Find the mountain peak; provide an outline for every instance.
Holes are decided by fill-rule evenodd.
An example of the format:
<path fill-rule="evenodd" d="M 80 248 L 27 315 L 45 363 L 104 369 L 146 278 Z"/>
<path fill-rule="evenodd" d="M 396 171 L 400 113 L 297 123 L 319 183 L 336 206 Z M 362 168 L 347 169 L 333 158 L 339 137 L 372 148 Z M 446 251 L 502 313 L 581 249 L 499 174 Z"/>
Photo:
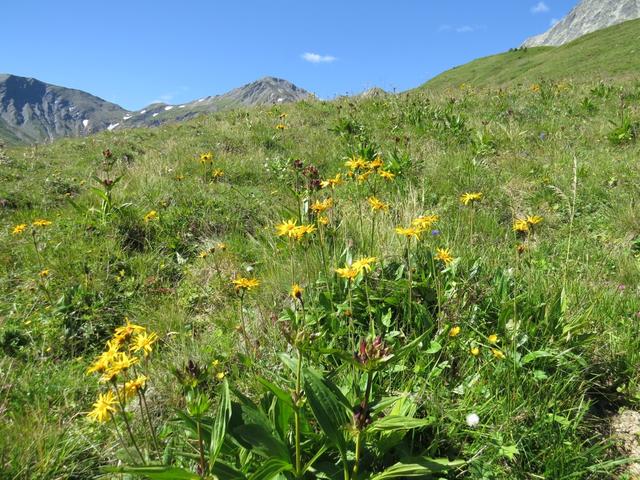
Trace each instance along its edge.
<path fill-rule="evenodd" d="M 565 17 L 545 33 L 531 37 L 522 44 L 526 47 L 545 46 L 559 46 L 574 40 L 586 34 L 627 21 L 640 18 L 640 0 L 582 0 Z"/>

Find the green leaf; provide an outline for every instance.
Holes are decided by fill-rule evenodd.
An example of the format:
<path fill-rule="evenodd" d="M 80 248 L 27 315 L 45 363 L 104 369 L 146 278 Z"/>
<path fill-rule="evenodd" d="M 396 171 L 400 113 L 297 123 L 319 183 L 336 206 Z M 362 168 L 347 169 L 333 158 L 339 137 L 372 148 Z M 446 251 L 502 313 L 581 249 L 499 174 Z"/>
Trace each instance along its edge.
<path fill-rule="evenodd" d="M 523 365 L 531 362 L 539 358 L 550 357 L 554 356 L 555 355 L 551 353 L 546 351 L 538 350 L 540 351 L 534 351 L 529 353 L 523 357 L 522 362 Z"/>
<path fill-rule="evenodd" d="M 293 409 L 293 402 L 290 394 L 273 383 L 261 377 L 257 377 L 258 382 L 268 389 L 272 393 L 281 401 Z"/>
<path fill-rule="evenodd" d="M 196 474 L 180 468 L 164 466 L 147 466 L 143 467 L 104 467 L 102 470 L 108 473 L 124 473 L 142 476 L 154 480 L 199 480 L 200 476 Z"/>
<path fill-rule="evenodd" d="M 434 340 L 433 339 L 430 343 L 429 348 L 423 353 L 429 354 L 433 354 L 437 353 L 442 349 L 442 345 L 438 342 Z"/>
<path fill-rule="evenodd" d="M 514 460 L 515 456 L 519 453 L 519 451 L 516 445 L 502 445 L 499 449 L 499 455 L 509 459 L 510 460 Z"/>
<path fill-rule="evenodd" d="M 343 431 L 344 426 L 349 422 L 349 415 L 345 405 L 328 385 L 318 372 L 307 367 L 305 370 L 304 386 L 309 405 L 318 423 L 330 442 L 337 448 L 343 460 L 346 461 L 346 455 L 347 449 Z"/>
<path fill-rule="evenodd" d="M 209 464 L 214 465 L 219 454 L 223 444 L 227 428 L 232 412 L 232 407 L 230 397 L 229 386 L 226 378 L 222 383 L 220 388 L 221 392 L 220 398 L 220 402 L 215 420 L 213 426 L 211 436 L 209 452 Z"/>
<path fill-rule="evenodd" d="M 371 431 L 388 431 L 407 430 L 424 427 L 431 425 L 436 420 L 432 417 L 422 418 L 415 418 L 399 415 L 390 415 L 376 420 L 367 428 Z"/>
<path fill-rule="evenodd" d="M 289 463 L 283 461 L 279 459 L 272 458 L 262 464 L 261 466 L 254 474 L 249 477 L 249 480 L 270 480 L 275 476 L 285 471 L 289 471 L 293 470 L 293 466 Z"/>
<path fill-rule="evenodd" d="M 225 463 L 218 461 L 212 468 L 212 474 L 219 478 L 221 480 L 246 480 L 246 476 L 241 472 L 237 470 L 233 467 Z"/>
<path fill-rule="evenodd" d="M 271 458 L 276 457 L 286 462 L 290 462 L 290 456 L 287 448 L 285 444 L 271 432 L 265 429 L 262 425 L 254 424 L 245 424 L 234 428 L 232 433 L 235 439 L 244 447 L 266 458 Z"/>
<path fill-rule="evenodd" d="M 391 466 L 381 473 L 373 475 L 369 480 L 384 480 L 394 478 L 402 478 L 419 477 L 436 473 L 441 473 L 460 466 L 466 463 L 462 460 L 434 459 L 423 457 L 406 459 Z"/>

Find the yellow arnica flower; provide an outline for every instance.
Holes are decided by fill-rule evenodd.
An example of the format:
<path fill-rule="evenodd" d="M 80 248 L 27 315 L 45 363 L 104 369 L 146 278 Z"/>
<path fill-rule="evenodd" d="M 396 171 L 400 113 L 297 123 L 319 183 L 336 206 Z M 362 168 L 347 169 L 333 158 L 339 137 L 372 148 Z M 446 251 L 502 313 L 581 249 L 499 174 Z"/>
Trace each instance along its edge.
<path fill-rule="evenodd" d="M 364 257 L 352 263 L 351 268 L 355 269 L 359 272 L 364 271 L 366 272 L 371 270 L 371 264 L 372 264 L 378 259 L 375 257 Z"/>
<path fill-rule="evenodd" d="M 204 258 L 208 257 L 209 253 L 209 252 L 205 250 L 206 251 L 201 251 L 198 255 L 199 258 Z"/>
<path fill-rule="evenodd" d="M 342 184 L 343 182 L 342 176 L 339 172 L 335 177 L 322 181 L 321 182 L 321 187 L 324 188 L 330 187 L 333 188 Z"/>
<path fill-rule="evenodd" d="M 459 326 L 455 326 L 451 328 L 449 332 L 449 337 L 455 337 L 459 335 L 461 331 L 461 327 Z"/>
<path fill-rule="evenodd" d="M 532 216 L 527 216 L 526 221 L 529 225 L 533 226 L 538 224 L 542 222 L 544 218 L 538 215 L 534 215 Z"/>
<path fill-rule="evenodd" d="M 479 192 L 467 192 L 462 195 L 461 194 L 460 200 L 463 205 L 467 205 L 472 204 L 482 199 L 483 193 Z"/>
<path fill-rule="evenodd" d="M 501 351 L 497 349 L 492 348 L 491 351 L 491 352 L 495 358 L 499 359 L 503 359 L 505 358 L 505 354 Z"/>
<path fill-rule="evenodd" d="M 107 382 L 112 380 L 119 374 L 128 370 L 132 366 L 138 363 L 138 358 L 130 356 L 124 352 L 120 352 L 115 354 L 111 363 L 111 365 L 103 374 L 100 381 Z"/>
<path fill-rule="evenodd" d="M 251 290 L 259 286 L 260 282 L 254 278 L 250 278 L 240 277 L 232 281 L 236 291 L 244 291 Z"/>
<path fill-rule="evenodd" d="M 38 273 L 41 278 L 45 278 L 49 276 L 50 274 L 50 270 L 48 269 L 44 269 Z"/>
<path fill-rule="evenodd" d="M 395 178 L 395 174 L 392 173 L 388 171 L 381 169 L 379 169 L 378 172 L 379 176 L 387 180 L 392 180 Z"/>
<path fill-rule="evenodd" d="M 335 272 L 342 278 L 344 278 L 351 281 L 352 280 L 358 275 L 360 271 L 352 266 L 352 267 L 339 268 L 335 269 Z"/>
<path fill-rule="evenodd" d="M 494 345 L 498 343 L 499 339 L 497 334 L 490 334 L 487 339 L 490 344 Z"/>
<path fill-rule="evenodd" d="M 290 237 L 294 236 L 292 232 L 296 229 L 296 220 L 292 219 L 276 225 L 276 231 L 278 236 L 286 236 Z"/>
<path fill-rule="evenodd" d="M 27 224 L 26 224 L 22 223 L 24 224 L 19 224 L 13 227 L 12 231 L 12 235 L 18 235 L 23 233 L 27 228 Z"/>
<path fill-rule="evenodd" d="M 282 123 L 278 123 L 280 124 L 276 125 L 276 129 L 281 130 L 283 130 L 288 127 L 284 124 Z"/>
<path fill-rule="evenodd" d="M 356 179 L 358 183 L 364 183 L 373 172 L 372 170 L 363 173 L 356 176 Z"/>
<path fill-rule="evenodd" d="M 137 393 L 139 391 L 146 385 L 147 377 L 143 375 L 139 375 L 136 379 L 126 382 L 124 386 L 123 391 L 125 399 L 129 399 L 134 397 Z"/>
<path fill-rule="evenodd" d="M 223 371 L 216 373 L 215 378 L 220 381 L 224 379 L 226 374 L 224 373 L 226 372 Z"/>
<path fill-rule="evenodd" d="M 150 210 L 144 217 L 144 222 L 147 223 L 151 221 L 157 220 L 159 217 L 158 212 L 154 210 Z"/>
<path fill-rule="evenodd" d="M 35 227 L 46 227 L 51 225 L 52 223 L 53 222 L 45 219 L 38 219 L 34 221 L 33 220 L 32 225 Z"/>
<path fill-rule="evenodd" d="M 212 178 L 217 179 L 222 178 L 224 175 L 224 171 L 220 169 L 215 169 L 214 171 L 213 169 L 212 175 L 211 173 Z"/>
<path fill-rule="evenodd" d="M 372 196 L 367 199 L 367 200 L 371 207 L 373 211 L 388 211 L 389 209 L 389 204 L 383 202 L 376 197 Z"/>
<path fill-rule="evenodd" d="M 312 234 L 317 228 L 313 225 L 310 224 L 306 225 L 302 225 L 295 227 L 289 236 L 299 241 L 303 239 L 305 235 Z"/>
<path fill-rule="evenodd" d="M 116 328 L 114 334 L 114 338 L 120 343 L 127 340 L 134 334 L 141 333 L 146 331 L 145 327 L 131 323 L 127 317 L 125 325 Z"/>
<path fill-rule="evenodd" d="M 106 393 L 100 394 L 97 400 L 93 405 L 93 410 L 86 415 L 91 419 L 102 423 L 107 422 L 116 411 L 117 399 L 112 391 L 107 391 Z"/>
<path fill-rule="evenodd" d="M 364 168 L 368 165 L 367 164 L 366 160 L 361 157 L 352 157 L 352 158 L 346 161 L 344 165 L 348 168 L 353 171 Z"/>
<path fill-rule="evenodd" d="M 396 227 L 395 230 L 396 233 L 403 236 L 410 237 L 408 238 L 414 237 L 417 239 L 419 239 L 422 232 L 423 232 L 422 229 L 415 227 L 410 227 L 406 228 L 400 227 Z"/>
<path fill-rule="evenodd" d="M 96 373 L 103 373 L 110 367 L 113 360 L 118 350 L 113 351 L 110 349 L 101 354 L 87 370 L 87 374 Z"/>
<path fill-rule="evenodd" d="M 412 226 L 417 227 L 423 230 L 425 230 L 429 228 L 440 219 L 438 215 L 424 215 L 419 217 L 418 217 L 412 221 Z"/>
<path fill-rule="evenodd" d="M 216 244 L 215 248 L 221 251 L 225 251 L 227 247 L 225 243 L 221 242 L 220 242 Z"/>
<path fill-rule="evenodd" d="M 449 265 L 454 259 L 449 249 L 444 249 L 438 248 L 436 252 L 437 252 L 435 258 L 437 260 L 438 260 L 442 261 L 445 265 Z"/>
<path fill-rule="evenodd" d="M 324 225 L 328 225 L 329 221 L 329 219 L 328 217 L 323 215 L 317 218 L 318 223 Z"/>
<path fill-rule="evenodd" d="M 317 214 L 324 212 L 329 209 L 333 206 L 333 200 L 330 198 L 324 199 L 326 200 L 320 201 L 318 200 L 311 205 L 310 209 Z"/>
<path fill-rule="evenodd" d="M 157 334 L 153 332 L 148 334 L 147 332 L 140 332 L 133 337 L 132 343 L 130 347 L 130 351 L 137 352 L 143 352 L 145 357 L 149 355 L 153 350 L 152 346 L 158 339 Z"/>
<path fill-rule="evenodd" d="M 527 233 L 529 230 L 529 224 L 526 219 L 516 219 L 513 223 L 513 231 L 519 233 Z"/>
<path fill-rule="evenodd" d="M 480 349 L 476 346 L 475 346 L 470 349 L 470 354 L 475 357 L 476 355 L 477 357 L 480 353 Z"/>
<path fill-rule="evenodd" d="M 211 152 L 207 152 L 207 153 L 200 154 L 200 162 L 204 164 L 209 163 L 211 163 L 213 159 L 213 155 Z"/>
<path fill-rule="evenodd" d="M 292 298 L 300 300 L 302 297 L 303 289 L 298 283 L 292 285 L 290 292 L 290 294 Z"/>
<path fill-rule="evenodd" d="M 367 164 L 366 167 L 372 170 L 378 169 L 382 167 L 384 164 L 383 159 L 382 161 L 381 157 L 377 156 L 375 159 Z"/>

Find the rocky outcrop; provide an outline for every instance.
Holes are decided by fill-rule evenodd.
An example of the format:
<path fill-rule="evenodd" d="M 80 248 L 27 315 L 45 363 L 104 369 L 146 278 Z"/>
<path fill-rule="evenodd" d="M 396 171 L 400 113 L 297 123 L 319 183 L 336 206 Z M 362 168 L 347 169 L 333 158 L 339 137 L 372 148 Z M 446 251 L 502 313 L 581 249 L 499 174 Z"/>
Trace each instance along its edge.
<path fill-rule="evenodd" d="M 526 47 L 545 46 L 559 46 L 574 40 L 586 34 L 633 19 L 640 18 L 640 0 L 582 0 L 569 14 L 545 33 L 529 38 L 522 45 Z"/>

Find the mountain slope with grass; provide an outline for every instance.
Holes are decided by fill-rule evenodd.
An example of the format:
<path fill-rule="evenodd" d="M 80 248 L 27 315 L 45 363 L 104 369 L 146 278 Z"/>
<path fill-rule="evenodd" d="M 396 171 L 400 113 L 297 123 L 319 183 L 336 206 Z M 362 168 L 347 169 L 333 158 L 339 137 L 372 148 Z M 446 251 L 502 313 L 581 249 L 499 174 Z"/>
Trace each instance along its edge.
<path fill-rule="evenodd" d="M 158 128 L 111 131 L 36 147 L 0 147 L 0 472 L 7 479 L 296 479 L 381 480 L 397 478 L 489 479 L 626 479 L 640 429 L 630 421 L 640 409 L 640 226 L 637 204 L 640 193 L 640 83 L 621 64 L 615 80 L 605 80 L 596 69 L 579 81 L 527 78 L 490 88 L 421 89 L 403 94 L 321 101 L 316 99 L 218 112 Z M 601 61 L 611 62 L 610 52 L 602 48 Z M 626 443 L 612 432 L 626 432 Z"/>
<path fill-rule="evenodd" d="M 486 87 L 497 88 L 520 83 L 538 83 L 545 80 L 557 81 L 562 80 L 572 80 L 579 81 L 585 78 L 596 78 L 613 80 L 632 79 L 636 77 L 640 67 L 640 20 L 633 20 L 586 35 L 568 44 L 558 47 L 521 48 L 505 53 L 479 59 L 447 71 L 428 81 L 420 88 L 435 89 L 456 88 L 463 84 L 475 87 Z"/>

